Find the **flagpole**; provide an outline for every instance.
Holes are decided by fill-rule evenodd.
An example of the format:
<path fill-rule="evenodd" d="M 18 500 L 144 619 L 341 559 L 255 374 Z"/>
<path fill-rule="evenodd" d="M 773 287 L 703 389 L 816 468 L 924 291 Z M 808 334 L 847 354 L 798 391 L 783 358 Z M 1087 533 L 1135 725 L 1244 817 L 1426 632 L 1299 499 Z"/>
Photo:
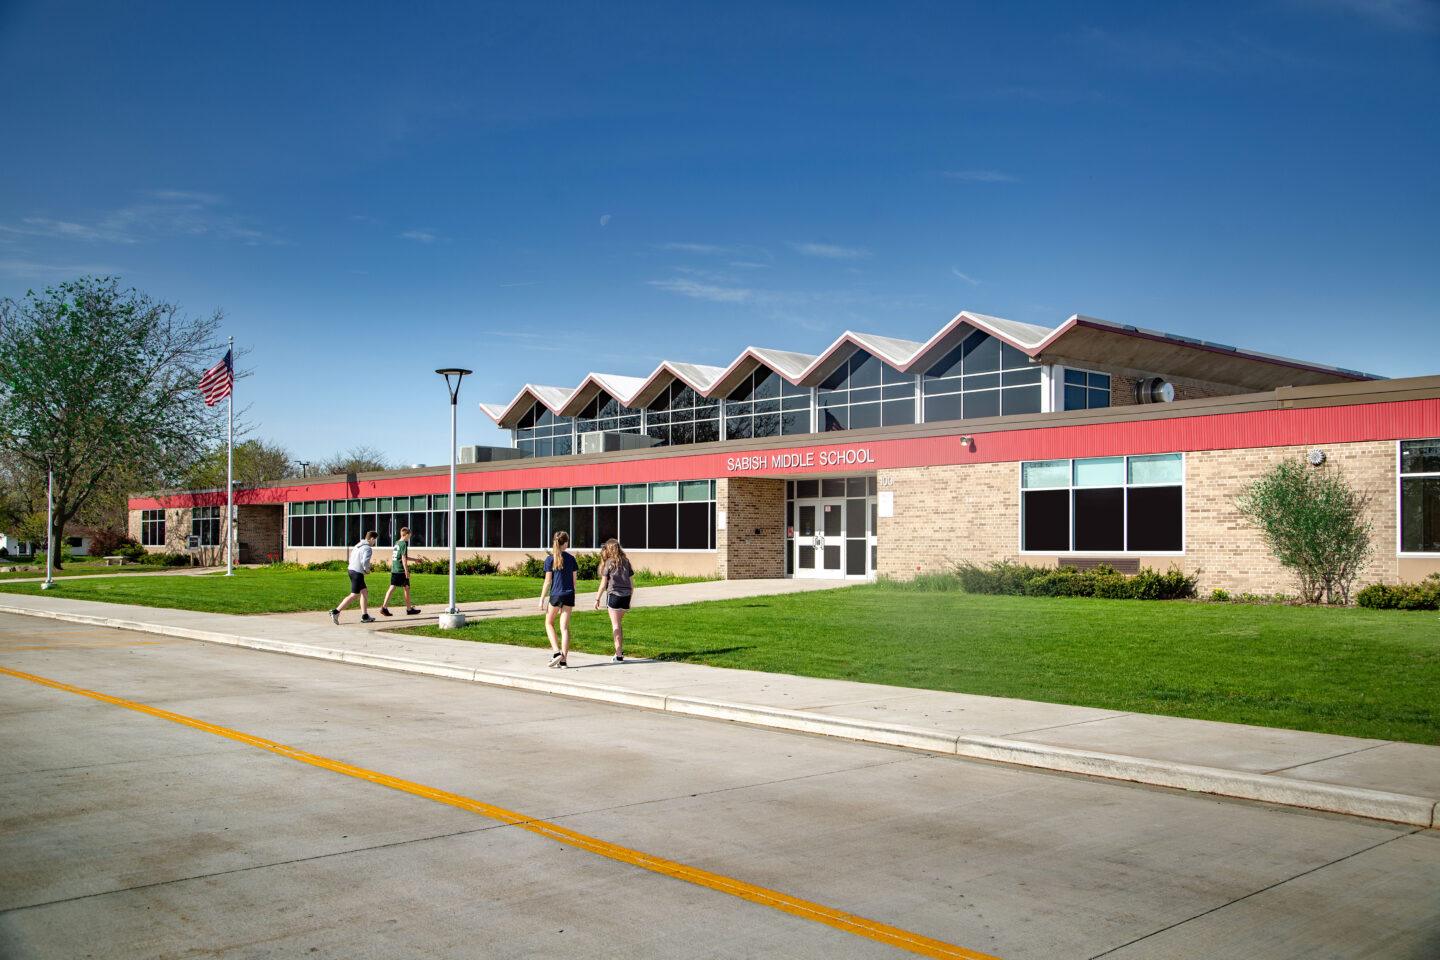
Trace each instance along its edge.
<path fill-rule="evenodd" d="M 233 355 L 233 335 L 229 340 L 229 349 L 226 354 L 230 367 L 230 388 L 227 403 L 227 514 L 225 527 L 227 543 L 226 558 L 226 577 L 233 576 L 233 554 L 235 539 L 234 522 L 235 518 L 234 503 L 233 460 L 233 404 L 234 382 Z"/>

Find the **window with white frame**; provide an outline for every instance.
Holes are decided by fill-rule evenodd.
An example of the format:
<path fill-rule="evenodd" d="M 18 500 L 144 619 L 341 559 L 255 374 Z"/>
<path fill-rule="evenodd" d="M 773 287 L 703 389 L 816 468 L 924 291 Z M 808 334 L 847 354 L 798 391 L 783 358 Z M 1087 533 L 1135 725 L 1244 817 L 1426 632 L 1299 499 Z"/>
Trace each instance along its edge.
<path fill-rule="evenodd" d="M 601 390 L 576 417 L 577 433 L 583 433 L 600 431 L 607 432 L 618 432 L 641 433 L 642 410 L 624 406 L 608 393 Z"/>
<path fill-rule="evenodd" d="M 1027 552 L 1110 552 L 1177 553 L 1183 551 L 1183 455 L 1179 453 L 1023 462 L 1021 466 L 1021 546 Z"/>
<path fill-rule="evenodd" d="M 542 404 L 537 402 L 521 417 L 514 432 L 516 448 L 528 451 L 538 457 L 567 455 L 572 453 L 574 420 L 556 415 Z"/>
<path fill-rule="evenodd" d="M 1400 441 L 1400 490 L 1399 503 L 1400 553 L 1440 554 L 1440 438 Z"/>
<path fill-rule="evenodd" d="M 198 543 L 202 546 L 215 546 L 220 544 L 220 529 L 221 507 L 217 506 L 195 506 L 192 511 L 191 535 L 199 538 Z"/>
<path fill-rule="evenodd" d="M 720 404 L 718 400 L 705 398 L 678 378 L 664 388 L 646 410 L 646 433 L 662 446 L 709 442 L 720 440 L 719 415 Z"/>
<path fill-rule="evenodd" d="M 764 367 L 759 367 L 741 379 L 724 400 L 725 439 L 742 439 L 811 433 L 811 392 L 809 388 L 796 386 L 785 380 L 779 374 Z"/>
<path fill-rule="evenodd" d="M 162 508 L 154 510 L 143 510 L 141 517 L 141 545 L 146 546 L 164 546 L 166 542 L 165 527 L 165 512 Z"/>
<path fill-rule="evenodd" d="M 961 343 L 925 372 L 922 379 L 924 402 L 924 423 L 941 421 L 1038 412 L 1042 410 L 1042 370 L 1023 352 L 978 329 L 968 335 Z"/>
<path fill-rule="evenodd" d="M 865 351 L 857 350 L 822 382 L 817 390 L 818 428 L 820 432 L 847 429 L 859 429 L 915 423 L 915 377 L 897 370 Z"/>

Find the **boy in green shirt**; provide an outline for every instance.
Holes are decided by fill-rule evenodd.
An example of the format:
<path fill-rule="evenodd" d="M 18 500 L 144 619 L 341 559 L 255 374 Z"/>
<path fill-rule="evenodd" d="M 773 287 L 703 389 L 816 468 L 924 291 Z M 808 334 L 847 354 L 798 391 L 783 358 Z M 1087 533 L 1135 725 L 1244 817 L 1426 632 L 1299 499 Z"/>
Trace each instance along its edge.
<path fill-rule="evenodd" d="M 421 613 L 419 609 L 411 606 L 410 585 L 408 570 L 409 555 L 408 550 L 411 531 L 409 527 L 402 527 L 399 532 L 399 537 L 393 548 L 390 578 L 390 585 L 382 602 L 380 613 L 384 616 L 389 617 L 394 615 L 388 610 L 388 602 L 396 587 L 402 587 L 407 615 L 415 615 Z"/>

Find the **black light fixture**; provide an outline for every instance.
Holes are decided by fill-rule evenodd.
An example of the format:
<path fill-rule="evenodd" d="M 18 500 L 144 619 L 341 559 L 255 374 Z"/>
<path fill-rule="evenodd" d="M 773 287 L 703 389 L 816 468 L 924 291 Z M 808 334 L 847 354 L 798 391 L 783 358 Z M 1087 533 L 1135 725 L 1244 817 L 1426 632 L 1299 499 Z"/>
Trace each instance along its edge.
<path fill-rule="evenodd" d="M 449 544 L 449 603 L 446 614 L 440 618 L 440 627 L 453 628 L 463 626 L 466 618 L 458 612 L 456 604 L 456 503 L 456 408 L 459 388 L 463 377 L 472 373 L 470 369 L 454 368 L 444 368 L 434 371 L 445 377 L 451 403 L 450 482 L 447 537 Z M 451 376 L 455 378 L 452 386 Z"/>

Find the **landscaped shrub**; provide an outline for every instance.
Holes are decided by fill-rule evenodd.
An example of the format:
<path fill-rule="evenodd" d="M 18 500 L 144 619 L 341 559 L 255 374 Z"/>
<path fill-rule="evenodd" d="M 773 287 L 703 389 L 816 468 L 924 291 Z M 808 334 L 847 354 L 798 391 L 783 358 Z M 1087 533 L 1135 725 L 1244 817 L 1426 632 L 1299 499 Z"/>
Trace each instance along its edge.
<path fill-rule="evenodd" d="M 580 553 L 575 555 L 578 564 L 577 579 L 584 580 L 599 580 L 600 557 L 598 553 Z"/>
<path fill-rule="evenodd" d="M 137 561 L 145 565 L 174 567 L 191 565 L 192 561 L 190 555 L 183 553 L 146 553 Z"/>
<path fill-rule="evenodd" d="M 1056 569 L 1045 575 L 1032 578 L 1025 583 L 1024 594 L 1030 596 L 1072 597 L 1076 596 L 1087 597 L 1094 595 L 1094 576 L 1081 572 L 1070 566 L 1063 566 Z"/>
<path fill-rule="evenodd" d="M 1211 591 L 1210 600 L 1213 602 L 1228 602 L 1231 597 L 1229 592 L 1221 588 L 1217 588 Z"/>
<path fill-rule="evenodd" d="M 1052 574 L 1056 568 L 1030 566 L 997 561 L 982 566 L 967 562 L 958 563 L 953 567 L 954 575 L 966 593 L 1024 595 L 1025 586 L 1030 580 Z"/>
<path fill-rule="evenodd" d="M 312 562 L 305 565 L 305 569 L 309 571 L 325 571 L 338 572 L 348 570 L 348 561 L 336 559 L 334 560 Z"/>
<path fill-rule="evenodd" d="M 1129 578 L 1105 564 L 1083 571 L 1071 566 L 1052 568 L 996 562 L 983 566 L 967 563 L 956 564 L 954 579 L 968 593 L 1040 596 L 1073 596 L 1109 599 L 1177 599 L 1194 597 L 1198 574 L 1188 575 L 1174 567 L 1164 573 L 1146 569 Z"/>
<path fill-rule="evenodd" d="M 1295 573 L 1305 603 L 1348 603 L 1352 584 L 1372 552 L 1371 521 L 1367 513 L 1371 495 L 1355 491 L 1338 469 L 1309 467 L 1303 460 L 1292 458 L 1278 462 L 1241 492 L 1235 501 L 1239 513 L 1255 526 L 1278 561 Z"/>
<path fill-rule="evenodd" d="M 1117 572 L 1101 573 L 1097 568 L 1093 581 L 1094 585 L 1093 596 L 1104 599 L 1129 599 L 1134 597 L 1133 581 L 1129 579 L 1124 575 Z"/>
<path fill-rule="evenodd" d="M 115 554 L 133 562 L 142 562 L 143 558 L 148 555 L 144 547 L 132 540 L 130 544 L 118 547 Z"/>
<path fill-rule="evenodd" d="M 1440 576 L 1432 574 L 1419 584 L 1403 584 L 1394 585 L 1374 584 L 1366 587 L 1357 594 L 1356 601 L 1358 606 L 1375 609 L 1427 610 L 1440 609 Z"/>
<path fill-rule="evenodd" d="M 543 566 L 544 562 L 543 558 L 527 555 L 525 559 L 513 567 L 509 572 L 515 576 L 538 578 L 543 578 L 544 574 Z"/>
<path fill-rule="evenodd" d="M 499 569 L 498 565 L 488 555 L 478 556 L 457 560 L 456 569 L 457 575 L 488 575 L 497 573 Z"/>
<path fill-rule="evenodd" d="M 120 555 L 121 548 L 133 545 L 138 546 L 137 542 L 127 533 L 110 528 L 102 528 L 94 531 L 89 549 L 90 555 L 97 557 Z"/>

